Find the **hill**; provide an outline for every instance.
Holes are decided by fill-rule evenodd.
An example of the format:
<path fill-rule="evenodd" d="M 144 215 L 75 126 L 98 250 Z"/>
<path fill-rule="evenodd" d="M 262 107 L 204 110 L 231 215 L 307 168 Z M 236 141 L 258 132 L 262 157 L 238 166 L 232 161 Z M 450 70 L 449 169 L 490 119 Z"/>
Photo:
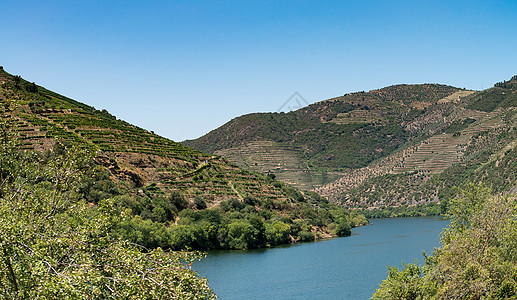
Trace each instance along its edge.
<path fill-rule="evenodd" d="M 232 120 L 219 128 L 198 139 L 182 143 L 203 151 L 222 155 L 238 165 L 262 172 L 271 172 L 281 179 L 300 188 L 313 189 L 342 177 L 347 171 L 365 167 L 377 159 L 387 156 L 416 136 L 427 129 L 447 110 L 450 103 L 471 92 L 448 86 L 433 84 L 423 85 L 399 85 L 369 92 L 354 93 L 316 103 L 289 113 L 271 113 L 246 115 Z"/>
<path fill-rule="evenodd" d="M 440 202 L 455 194 L 453 186 L 460 186 L 467 181 L 486 181 L 498 192 L 511 190 L 514 186 L 515 106 L 517 102 L 517 76 L 509 80 L 498 83 L 492 88 L 478 92 L 438 84 L 397 85 L 367 92 L 354 93 L 316 103 L 289 113 L 252 114 L 239 117 L 198 139 L 183 143 L 197 149 L 222 155 L 238 165 L 262 172 L 273 173 L 279 178 L 301 188 L 314 190 L 335 202 L 358 208 L 370 208 L 404 207 Z"/>
<path fill-rule="evenodd" d="M 352 171 L 336 181 L 315 190 L 338 202 L 346 203 L 348 207 L 383 208 L 387 206 L 413 205 L 444 202 L 456 193 L 456 188 L 464 185 L 469 182 L 486 182 L 496 193 L 506 193 L 514 191 L 516 183 L 515 172 L 517 167 L 515 163 L 516 153 L 515 149 L 517 134 L 515 130 L 517 111 L 512 101 L 517 93 L 515 86 L 517 79 L 515 76 L 507 82 L 497 84 L 492 88 L 471 94 L 455 103 L 434 126 L 434 134 L 426 136 L 419 136 L 414 140 L 385 158 L 378 160 L 369 166 Z M 494 103 L 494 99 L 503 99 L 504 101 Z"/>
<path fill-rule="evenodd" d="M 125 213 L 112 199 L 106 198 L 95 204 L 86 202 L 79 187 L 89 178 L 96 167 L 92 162 L 94 153 L 90 147 L 71 147 L 41 154 L 31 151 L 20 151 L 14 133 L 5 121 L 0 121 L 0 225 L 1 256 L 2 264 L 0 271 L 0 294 L 2 299 L 128 299 L 149 299 L 149 295 L 158 299 L 217 299 L 207 281 L 186 266 L 199 257 L 196 253 L 181 251 L 164 251 L 160 248 L 143 251 L 142 247 L 113 235 Z"/>
<path fill-rule="evenodd" d="M 120 227 L 117 234 L 149 247 L 161 247 L 178 249 L 186 247 L 201 249 L 218 248 L 254 248 L 300 240 L 309 240 L 334 235 L 347 235 L 347 231 L 338 228 L 349 228 L 355 218 L 315 193 L 303 193 L 269 176 L 241 169 L 220 156 L 208 154 L 190 148 L 118 119 L 105 110 L 99 110 L 51 91 L 6 72 L 0 67 L 0 98 L 2 119 L 17 136 L 22 149 L 41 153 L 46 155 L 74 145 L 91 148 L 96 152 L 95 163 L 99 168 L 77 185 L 83 195 L 93 206 L 105 197 L 114 197 L 120 207 L 130 209 L 133 217 Z"/>

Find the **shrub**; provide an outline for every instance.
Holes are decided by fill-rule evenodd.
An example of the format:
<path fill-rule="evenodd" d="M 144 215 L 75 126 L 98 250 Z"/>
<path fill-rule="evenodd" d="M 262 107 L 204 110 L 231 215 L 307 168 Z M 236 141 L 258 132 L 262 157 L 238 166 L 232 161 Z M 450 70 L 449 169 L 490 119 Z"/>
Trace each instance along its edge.
<path fill-rule="evenodd" d="M 202 197 L 198 196 L 197 195 L 194 199 L 194 204 L 195 208 L 199 210 L 206 209 L 207 207 L 207 205 L 205 201 Z"/>

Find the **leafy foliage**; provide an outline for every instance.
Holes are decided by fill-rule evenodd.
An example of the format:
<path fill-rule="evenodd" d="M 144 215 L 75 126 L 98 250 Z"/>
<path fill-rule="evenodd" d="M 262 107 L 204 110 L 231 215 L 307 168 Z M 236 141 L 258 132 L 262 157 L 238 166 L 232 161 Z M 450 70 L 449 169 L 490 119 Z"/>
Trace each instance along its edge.
<path fill-rule="evenodd" d="M 413 206 L 403 205 L 396 207 L 387 206 L 379 208 L 375 208 L 370 210 L 364 209 L 359 210 L 360 213 L 364 214 L 366 218 L 381 218 L 404 217 L 410 217 L 433 216 L 439 216 L 444 214 L 446 209 L 446 200 L 441 204 L 433 203 L 429 203 L 418 205 Z"/>
<path fill-rule="evenodd" d="M 128 213 L 118 210 L 111 199 L 100 200 L 97 205 L 88 205 L 75 183 L 81 181 L 89 170 L 96 167 L 92 163 L 93 150 L 86 147 L 60 147 L 60 151 L 54 151 L 46 157 L 34 152 L 19 152 L 14 139 L 5 124 L 0 125 L 0 160 L 2 173 L 0 184 L 0 265 L 0 295 L 6 299 L 165 299 L 212 299 L 216 298 L 204 279 L 200 279 L 188 264 L 197 258 L 198 254 L 183 252 L 165 252 L 160 249 L 146 251 L 122 239 L 115 239 L 109 234 Z"/>
<path fill-rule="evenodd" d="M 512 299 L 517 297 L 517 255 L 515 251 L 517 244 L 517 215 L 515 198 L 506 196 L 492 196 L 489 189 L 484 186 L 469 184 L 466 189 L 460 190 L 457 196 L 450 201 L 449 215 L 451 222 L 449 226 L 442 234 L 441 241 L 443 247 L 435 250 L 432 256 L 426 257 L 424 266 L 420 267 L 415 264 L 404 265 L 404 269 L 391 268 L 387 279 L 382 282 L 379 288 L 373 296 L 374 299 Z"/>
<path fill-rule="evenodd" d="M 325 232 L 338 236 L 350 236 L 350 228 L 368 223 L 365 217 L 358 213 L 350 213 L 337 205 L 328 203 L 325 199 L 314 193 L 308 193 L 304 195 L 298 192 L 299 203 L 276 203 L 267 199 L 263 200 L 247 197 L 243 201 L 233 198 L 224 201 L 217 207 L 199 210 L 198 205 L 179 211 L 176 225 L 168 226 L 143 213 L 121 223 L 119 227 L 114 230 L 114 234 L 128 239 L 134 242 L 149 248 L 160 247 L 164 248 L 208 250 L 213 249 L 248 249 L 269 247 L 299 241 L 312 241 L 318 238 L 322 238 Z M 289 211 L 289 216 L 280 215 L 279 210 Z M 320 227 L 322 231 L 315 230 Z M 148 215 L 153 215 L 155 210 Z"/>

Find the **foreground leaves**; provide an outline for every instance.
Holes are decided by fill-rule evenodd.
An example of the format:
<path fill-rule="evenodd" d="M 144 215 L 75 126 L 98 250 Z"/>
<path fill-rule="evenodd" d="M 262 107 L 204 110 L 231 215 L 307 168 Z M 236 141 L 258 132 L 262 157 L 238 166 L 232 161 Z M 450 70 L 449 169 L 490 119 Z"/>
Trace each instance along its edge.
<path fill-rule="evenodd" d="M 443 232 L 441 237 L 442 247 L 435 250 L 432 256 L 426 257 L 425 264 L 421 267 L 415 264 L 404 265 L 404 269 L 391 268 L 387 279 L 383 281 L 372 298 L 374 299 L 517 299 L 517 213 L 515 199 L 511 197 L 492 196 L 489 189 L 483 186 L 476 186 L 471 184 L 467 189 L 461 190 L 456 198 L 451 201 L 450 215 L 451 222 L 448 228 Z"/>
<path fill-rule="evenodd" d="M 94 151 L 86 148 L 62 147 L 60 153 L 56 151 L 45 156 L 17 151 L 15 143 L 4 123 L 0 129 L 0 162 L 1 166 L 0 191 L 0 297 L 7 299 L 216 299 L 205 278 L 201 278 L 189 267 L 192 261 L 199 258 L 198 254 L 183 252 L 165 252 L 160 249 L 144 251 L 138 246 L 121 239 L 114 239 L 107 234 L 125 217 L 126 212 L 119 212 L 112 200 L 105 200 L 96 205 L 89 205 L 82 199 L 74 188 L 74 184 L 87 168 L 94 167 L 90 162 Z"/>

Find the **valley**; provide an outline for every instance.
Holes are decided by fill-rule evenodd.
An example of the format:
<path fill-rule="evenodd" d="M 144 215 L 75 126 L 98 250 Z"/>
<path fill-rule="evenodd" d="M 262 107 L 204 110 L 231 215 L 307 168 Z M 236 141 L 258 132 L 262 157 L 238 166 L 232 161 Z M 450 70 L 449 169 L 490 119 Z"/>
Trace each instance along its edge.
<path fill-rule="evenodd" d="M 348 211 L 313 192 L 299 190 L 277 179 L 274 175 L 241 168 L 219 155 L 206 153 L 183 145 L 118 119 L 105 110 L 99 110 L 31 83 L 18 76 L 12 75 L 0 68 L 0 81 L 1 120 L 5 136 L 18 149 L 41 157 L 46 164 L 46 157 L 58 156 L 74 149 L 82 149 L 95 154 L 92 163 L 95 167 L 76 182 L 77 196 L 94 208 L 106 199 L 113 199 L 118 209 L 129 217 L 121 221 L 111 234 L 151 249 L 158 247 L 175 250 L 190 249 L 202 250 L 262 248 L 303 241 L 313 241 L 335 236 L 350 236 L 350 228 L 369 223 L 363 215 Z M 290 151 L 278 147 L 278 151 Z"/>

